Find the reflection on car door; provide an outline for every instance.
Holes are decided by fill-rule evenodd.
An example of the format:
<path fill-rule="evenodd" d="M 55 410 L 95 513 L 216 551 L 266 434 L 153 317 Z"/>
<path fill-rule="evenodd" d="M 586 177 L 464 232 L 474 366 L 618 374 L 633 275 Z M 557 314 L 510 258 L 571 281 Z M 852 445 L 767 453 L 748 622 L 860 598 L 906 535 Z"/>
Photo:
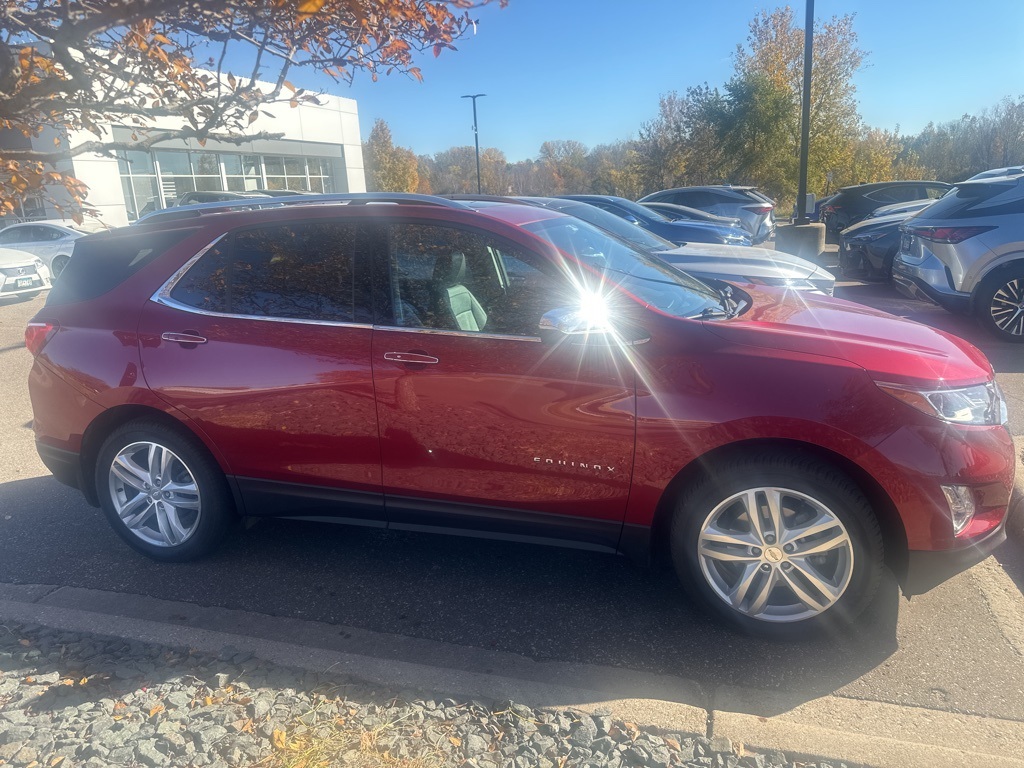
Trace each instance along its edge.
<path fill-rule="evenodd" d="M 479 533 L 582 541 L 594 548 L 611 549 L 617 545 L 629 489 L 634 441 L 635 403 L 633 372 L 615 349 L 594 344 L 543 343 L 536 333 L 541 315 L 573 300 L 573 293 L 553 262 L 486 232 L 430 223 L 387 224 L 386 255 L 387 306 L 374 331 L 372 361 L 380 426 L 383 481 L 390 527 L 420 529 L 451 526 Z"/>
<path fill-rule="evenodd" d="M 180 277 L 145 304 L 140 323 L 143 370 L 148 386 L 171 405 L 188 415 L 231 460 L 230 473 L 235 477 L 248 513 L 343 517 L 351 521 L 384 525 L 376 412 L 370 366 L 372 325 L 370 275 L 366 262 L 365 229 L 359 224 L 320 219 L 303 222 L 250 228 L 223 237 Z"/>

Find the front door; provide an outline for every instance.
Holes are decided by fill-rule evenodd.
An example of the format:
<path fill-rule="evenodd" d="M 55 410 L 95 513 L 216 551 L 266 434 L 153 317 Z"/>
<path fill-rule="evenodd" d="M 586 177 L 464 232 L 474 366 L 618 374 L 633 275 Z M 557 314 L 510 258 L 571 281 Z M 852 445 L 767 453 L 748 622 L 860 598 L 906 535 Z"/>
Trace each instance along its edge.
<path fill-rule="evenodd" d="M 144 308 L 140 324 L 143 372 L 150 389 L 193 419 L 227 458 L 249 514 L 282 514 L 311 517 L 327 516 L 384 525 L 376 410 L 370 365 L 372 318 L 368 249 L 363 225 L 323 217 L 305 222 L 253 227 L 228 234 Z"/>
<path fill-rule="evenodd" d="M 372 358 L 380 430 L 383 482 L 390 526 L 424 530 L 447 525 L 475 532 L 579 542 L 600 549 L 616 547 L 630 487 L 635 431 L 634 379 L 632 370 L 618 351 L 604 346 L 545 343 L 536 334 L 541 315 L 572 300 L 569 285 L 552 262 L 487 232 L 434 223 L 405 222 L 387 224 L 387 309 L 374 328 Z"/>

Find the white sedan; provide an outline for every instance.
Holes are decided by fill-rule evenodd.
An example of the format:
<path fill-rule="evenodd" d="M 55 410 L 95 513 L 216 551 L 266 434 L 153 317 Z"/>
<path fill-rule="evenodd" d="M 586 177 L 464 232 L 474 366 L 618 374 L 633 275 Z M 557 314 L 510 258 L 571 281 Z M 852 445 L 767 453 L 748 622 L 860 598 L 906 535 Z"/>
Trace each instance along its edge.
<path fill-rule="evenodd" d="M 71 258 L 75 240 L 95 230 L 88 224 L 78 225 L 70 221 L 54 220 L 37 221 L 14 224 L 0 230 L 0 248 L 12 248 L 30 253 L 43 261 L 55 280 L 59 275 Z"/>
<path fill-rule="evenodd" d="M 25 251 L 0 247 L 0 298 L 15 297 L 22 299 L 31 299 L 43 291 L 51 288 L 51 272 L 39 257 Z"/>

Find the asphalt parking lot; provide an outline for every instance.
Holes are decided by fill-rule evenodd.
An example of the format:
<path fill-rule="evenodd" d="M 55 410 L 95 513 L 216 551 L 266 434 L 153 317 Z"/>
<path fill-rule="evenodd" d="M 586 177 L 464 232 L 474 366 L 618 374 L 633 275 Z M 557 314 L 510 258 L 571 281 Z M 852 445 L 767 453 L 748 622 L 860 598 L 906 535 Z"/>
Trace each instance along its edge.
<path fill-rule="evenodd" d="M 643 571 L 621 558 L 584 552 L 470 539 L 271 520 L 237 532 L 222 550 L 204 561 L 185 565 L 158 565 L 129 550 L 78 493 L 53 481 L 35 454 L 30 426 L 31 414 L 25 382 L 31 359 L 22 344 L 23 327 L 44 301 L 39 299 L 0 306 L 0 583 L 41 584 L 91 588 L 333 623 L 340 626 L 449 643 L 453 655 L 465 646 L 516 653 L 536 660 L 579 662 L 676 675 L 710 686 L 731 685 L 786 691 L 806 701 L 827 694 L 1024 721 L 1024 597 L 1024 555 L 1016 542 L 1008 542 L 992 559 L 908 603 L 891 582 L 855 631 L 845 636 L 783 644 L 754 641 L 722 629 L 694 609 L 667 573 Z M 899 297 L 886 285 L 842 284 L 836 295 L 937 326 L 970 339 L 989 355 L 1008 398 L 1013 434 L 1024 435 L 1024 347 L 991 341 L 970 321 Z"/>

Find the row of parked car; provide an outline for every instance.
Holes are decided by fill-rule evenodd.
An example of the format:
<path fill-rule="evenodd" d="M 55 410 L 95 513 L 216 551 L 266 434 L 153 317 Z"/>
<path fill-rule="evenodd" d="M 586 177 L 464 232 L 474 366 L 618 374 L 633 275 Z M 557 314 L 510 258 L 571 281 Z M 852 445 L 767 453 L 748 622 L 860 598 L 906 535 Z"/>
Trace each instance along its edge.
<path fill-rule="evenodd" d="M 559 210 L 582 219 L 663 257 L 697 276 L 832 293 L 834 276 L 807 260 L 754 246 L 775 234 L 774 203 L 754 188 L 721 186 L 672 189 L 655 193 L 635 202 L 621 197 L 602 195 L 571 195 L 558 198 L 524 197 L 514 198 L 478 196 L 478 200 L 517 202 Z M 47 220 L 13 224 L 0 232 L 0 249 L 15 249 L 4 257 L 1 269 L 20 270 L 21 281 L 4 284 L 3 293 L 29 299 L 49 287 L 51 280 L 56 280 L 69 262 L 77 239 L 100 227 L 97 223 L 76 224 L 69 221 Z M 175 207 L 147 214 L 143 219 L 162 216 L 200 204 L 234 203 L 273 204 L 277 198 L 299 194 L 288 191 L 259 190 L 251 193 L 217 192 L 190 192 L 182 196 Z M 304 195 L 303 200 L 312 203 L 337 196 Z M 703 205 L 712 211 L 687 206 L 685 202 Z M 462 195 L 463 203 L 474 198 Z"/>
<path fill-rule="evenodd" d="M 1024 342 L 1024 165 L 989 170 L 953 186 L 935 182 L 897 182 L 847 187 L 821 205 L 821 215 L 827 227 L 839 234 L 841 269 L 845 277 L 870 280 L 891 280 L 902 294 L 938 304 L 951 312 L 975 316 L 990 333 L 1005 341 Z M 882 205 L 893 197 L 907 198 L 914 193 L 922 197 Z"/>

